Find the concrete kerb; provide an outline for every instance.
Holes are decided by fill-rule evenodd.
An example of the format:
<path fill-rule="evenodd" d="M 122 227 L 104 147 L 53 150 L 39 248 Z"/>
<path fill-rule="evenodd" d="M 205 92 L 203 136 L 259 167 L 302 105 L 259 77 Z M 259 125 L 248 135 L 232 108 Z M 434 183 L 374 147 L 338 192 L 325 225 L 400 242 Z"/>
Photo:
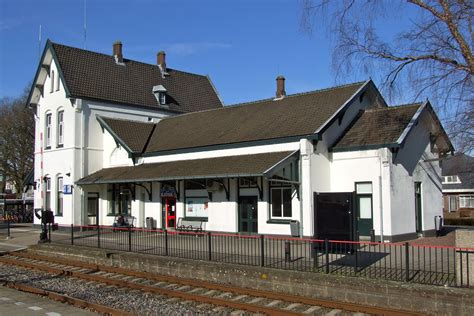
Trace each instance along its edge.
<path fill-rule="evenodd" d="M 95 249 L 84 247 L 53 244 L 34 245 L 31 249 L 44 255 L 75 259 L 98 264 L 105 264 L 125 268 L 167 275 L 211 281 L 217 283 L 246 287 L 250 285 L 254 288 L 318 298 L 323 298 L 347 302 L 360 303 L 381 307 L 385 306 L 429 313 L 444 313 L 450 315 L 470 314 L 474 316 L 474 289 L 454 288 L 369 279 L 358 277 L 347 277 L 317 273 L 301 272 L 258 267 L 237 265 L 133 253 Z"/>

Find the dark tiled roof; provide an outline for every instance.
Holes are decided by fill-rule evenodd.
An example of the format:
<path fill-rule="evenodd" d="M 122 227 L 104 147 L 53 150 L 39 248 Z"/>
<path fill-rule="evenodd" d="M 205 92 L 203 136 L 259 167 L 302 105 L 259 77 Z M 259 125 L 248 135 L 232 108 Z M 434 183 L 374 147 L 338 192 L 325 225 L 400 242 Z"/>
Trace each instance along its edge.
<path fill-rule="evenodd" d="M 333 147 L 334 151 L 345 148 L 361 147 L 377 145 L 385 145 L 395 143 L 413 118 L 416 112 L 422 104 L 417 102 L 416 104 L 365 110 L 360 116 L 342 137 Z"/>
<path fill-rule="evenodd" d="M 199 178 L 212 178 L 260 175 L 293 153 L 291 152 L 276 152 L 274 153 L 269 153 L 201 159 L 148 164 L 144 164 L 136 166 L 107 168 L 98 171 L 79 180 L 77 184 L 112 183 L 146 181 L 174 179 Z"/>
<path fill-rule="evenodd" d="M 311 135 L 319 128 L 353 95 L 363 86 L 364 82 L 352 84 L 333 88 L 298 94 L 288 96 L 281 100 L 268 99 L 255 102 L 225 107 L 220 109 L 192 113 L 166 118 L 158 123 L 148 146 L 145 152 L 152 152 L 224 144 L 229 144 L 249 141 L 264 140 L 294 136 Z"/>
<path fill-rule="evenodd" d="M 107 124 L 120 140 L 121 140 L 129 147 L 131 151 L 138 153 L 142 153 L 144 150 L 149 138 L 151 133 L 155 127 L 155 123 L 150 123 L 131 121 L 126 120 L 112 119 L 103 117 L 102 120 Z"/>
<path fill-rule="evenodd" d="M 461 183 L 443 184 L 443 190 L 450 189 L 448 190 L 453 190 L 472 189 L 474 192 L 474 157 L 461 153 L 459 153 L 445 159 L 441 163 L 443 176 L 451 176 L 455 175 L 459 176 Z"/>
<path fill-rule="evenodd" d="M 211 83 L 207 77 L 167 68 L 169 75 L 163 80 L 158 66 L 125 59 L 124 66 L 117 65 L 113 56 L 52 43 L 53 48 L 55 52 L 67 85 L 72 97 L 88 98 L 120 103 L 158 108 L 158 103 L 152 92 L 153 85 L 162 85 L 167 89 L 169 106 L 170 110 L 180 112 L 190 112 L 223 107 Z"/>

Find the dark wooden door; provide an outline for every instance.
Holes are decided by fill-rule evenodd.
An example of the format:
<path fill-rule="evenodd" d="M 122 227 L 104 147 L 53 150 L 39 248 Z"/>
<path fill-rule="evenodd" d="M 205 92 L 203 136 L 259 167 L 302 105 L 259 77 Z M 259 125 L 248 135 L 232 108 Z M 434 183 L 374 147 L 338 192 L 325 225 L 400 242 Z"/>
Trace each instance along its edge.
<path fill-rule="evenodd" d="M 416 232 L 418 233 L 422 233 L 422 193 L 421 191 L 422 187 L 421 182 L 415 182 L 415 212 Z"/>
<path fill-rule="evenodd" d="M 314 220 L 314 237 L 317 239 L 342 240 L 353 241 L 356 239 L 356 218 L 354 210 L 354 192 L 345 192 L 343 193 L 314 193 L 314 205 L 315 209 Z"/>
<path fill-rule="evenodd" d="M 239 202 L 239 232 L 258 233 L 258 200 L 256 196 L 246 196 L 244 197 L 240 197 Z"/>

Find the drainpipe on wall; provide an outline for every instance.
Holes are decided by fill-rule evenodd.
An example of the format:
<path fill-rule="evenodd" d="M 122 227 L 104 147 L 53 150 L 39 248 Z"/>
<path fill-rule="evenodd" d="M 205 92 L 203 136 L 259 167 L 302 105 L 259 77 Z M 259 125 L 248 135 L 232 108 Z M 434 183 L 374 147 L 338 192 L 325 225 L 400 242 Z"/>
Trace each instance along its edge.
<path fill-rule="evenodd" d="M 381 149 L 379 153 L 379 163 L 380 167 L 379 184 L 379 192 L 380 198 L 379 196 L 380 204 L 380 242 L 384 242 L 384 236 L 383 223 L 384 225 L 383 216 L 383 187 L 382 183 L 383 177 L 383 150 L 385 149 Z"/>

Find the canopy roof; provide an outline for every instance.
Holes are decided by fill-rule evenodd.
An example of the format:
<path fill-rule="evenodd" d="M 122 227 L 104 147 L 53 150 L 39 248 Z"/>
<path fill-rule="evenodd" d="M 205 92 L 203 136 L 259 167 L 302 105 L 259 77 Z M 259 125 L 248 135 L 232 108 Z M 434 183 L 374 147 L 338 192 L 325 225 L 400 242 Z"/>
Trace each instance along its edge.
<path fill-rule="evenodd" d="M 116 183 L 126 183 L 188 179 L 221 178 L 239 177 L 272 175 L 279 166 L 283 167 L 292 161 L 298 159 L 298 151 L 292 152 L 287 151 L 283 152 L 277 152 L 247 155 L 232 156 L 190 160 L 186 160 L 121 167 L 105 168 L 98 171 L 81 179 L 77 183 L 78 185 Z"/>

